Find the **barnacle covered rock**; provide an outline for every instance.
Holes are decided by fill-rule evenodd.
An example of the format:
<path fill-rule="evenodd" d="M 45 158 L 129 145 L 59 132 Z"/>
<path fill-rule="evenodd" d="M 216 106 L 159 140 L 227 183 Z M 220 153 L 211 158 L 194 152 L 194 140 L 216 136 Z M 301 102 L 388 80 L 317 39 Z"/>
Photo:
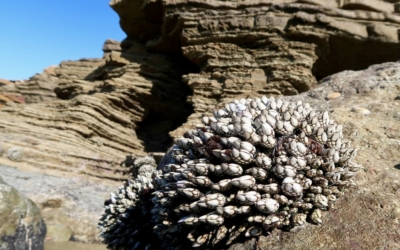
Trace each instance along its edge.
<path fill-rule="evenodd" d="M 151 157 L 135 158 L 129 165 L 132 173 L 136 173 L 133 178 L 124 182 L 117 191 L 110 194 L 110 199 L 105 201 L 105 212 L 101 218 L 99 224 L 103 241 L 111 249 L 142 249 L 150 246 L 150 242 L 155 243 L 154 240 L 147 242 L 143 241 L 147 236 L 151 234 L 154 226 L 150 221 L 151 214 L 150 210 L 154 208 L 153 204 L 151 200 L 152 196 L 151 194 L 154 190 L 154 186 L 152 176 L 157 174 L 155 160 Z"/>
<path fill-rule="evenodd" d="M 354 186 L 354 173 L 362 167 L 353 162 L 357 150 L 350 147 L 350 143 L 342 137 L 342 127 L 329 118 L 328 112 L 317 112 L 306 103 L 285 101 L 281 99 L 263 97 L 261 98 L 236 100 L 214 111 L 212 118 L 205 116 L 194 129 L 186 132 L 182 138 L 178 139 L 168 155 L 171 159 L 158 170 L 141 173 L 131 182 L 132 191 L 136 196 L 127 203 L 123 203 L 125 187 L 111 197 L 111 201 L 106 208 L 109 218 L 102 221 L 113 221 L 114 225 L 103 230 L 103 237 L 111 249 L 119 249 L 122 240 L 129 243 L 127 249 L 144 249 L 148 248 L 183 249 L 190 247 L 219 249 L 242 238 L 266 235 L 274 228 L 289 230 L 294 227 L 303 225 L 307 221 L 322 224 L 322 211 L 330 208 L 343 193 L 344 188 Z M 154 235 L 156 240 L 147 243 L 139 235 Z M 128 221 L 124 221 L 126 210 L 132 211 Z M 123 221 L 124 231 L 120 225 L 114 221 Z M 114 237 L 115 232 L 124 238 Z"/>

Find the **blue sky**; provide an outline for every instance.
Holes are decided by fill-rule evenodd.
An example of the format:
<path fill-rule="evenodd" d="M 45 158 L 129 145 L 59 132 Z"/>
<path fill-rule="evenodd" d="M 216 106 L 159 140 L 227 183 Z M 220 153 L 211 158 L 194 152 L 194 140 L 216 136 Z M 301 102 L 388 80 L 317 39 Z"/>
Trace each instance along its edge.
<path fill-rule="evenodd" d="M 64 60 L 76 60 L 82 58 L 102 58 L 102 46 L 105 40 L 109 38 L 121 41 L 126 37 L 119 25 L 119 17 L 109 6 L 109 0 L 15 0 L 9 1 L 3 0 L 0 4 L 0 78 L 15 80 L 27 79 L 50 65 L 57 65 Z"/>

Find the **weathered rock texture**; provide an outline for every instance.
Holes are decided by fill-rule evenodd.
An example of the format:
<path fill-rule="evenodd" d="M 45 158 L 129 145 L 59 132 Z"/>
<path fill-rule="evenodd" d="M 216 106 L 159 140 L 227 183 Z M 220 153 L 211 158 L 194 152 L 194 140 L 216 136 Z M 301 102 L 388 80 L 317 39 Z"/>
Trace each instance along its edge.
<path fill-rule="evenodd" d="M 7 84 L 2 84 L 0 81 L 0 89 L 1 87 L 0 96 L 0 109 L 6 102 L 27 103 L 25 104 L 35 103 L 54 100 L 57 98 L 54 92 L 54 88 L 59 84 L 59 80 L 54 71 L 56 67 L 49 67 L 44 70 L 41 74 L 37 74 L 27 80 L 19 81 L 8 82 Z"/>
<path fill-rule="evenodd" d="M 44 240 L 46 233 L 46 227 L 41 215 L 39 208 L 29 199 L 26 198 L 15 189 L 4 182 L 0 176 L 0 250 L 18 250 L 22 249 L 31 250 L 38 250 L 43 249 Z"/>
<path fill-rule="evenodd" d="M 400 23 L 399 6 L 388 1 L 333 1 L 294 0 L 266 1 L 209 1 L 111 0 L 110 5 L 119 14 L 121 26 L 128 36 L 122 43 L 109 40 L 103 46 L 104 55 L 103 59 L 82 59 L 78 61 L 64 61 L 59 66 L 50 68 L 26 81 L 16 83 L 2 80 L 0 84 L 0 142 L 5 150 L 18 145 L 23 151 L 25 156 L 21 164 L 28 163 L 35 166 L 53 168 L 109 178 L 120 178 L 124 169 L 118 167 L 121 157 L 129 153 L 143 155 L 147 152 L 164 152 L 172 142 L 172 138 L 178 136 L 218 103 L 239 97 L 269 95 L 294 95 L 308 90 L 316 86 L 318 80 L 330 74 L 347 69 L 362 69 L 374 63 L 399 60 L 400 56 L 399 31 Z M 9 164 L 15 163 L 3 157 L 0 163 Z"/>
<path fill-rule="evenodd" d="M 225 101 L 233 97 L 253 95 L 293 95 L 307 90 L 316 85 L 316 80 L 346 69 L 359 70 L 380 62 L 395 61 L 400 58 L 399 32 L 400 20 L 398 4 L 380 0 L 368 1 L 348 0 L 338 1 L 334 0 L 324 1 L 305 0 L 231 1 L 200 1 L 192 0 L 176 1 L 144 0 L 140 1 L 112 0 L 109 5 L 119 14 L 121 28 L 125 31 L 129 39 L 137 39 L 145 43 L 148 50 L 183 55 L 199 66 L 200 72 L 183 75 L 183 81 L 193 89 L 193 95 L 189 97 L 195 111 L 189 118 L 189 122 L 198 118 L 220 101 Z M 181 129 L 172 133 L 174 136 L 181 133 Z"/>
<path fill-rule="evenodd" d="M 250 1 L 207 1 L 113 0 L 110 4 L 120 16 L 122 29 L 129 35 L 123 42 L 107 41 L 104 46 L 104 58 L 63 62 L 58 66 L 23 82 L 0 81 L 0 146 L 4 152 L 0 157 L 0 164 L 16 166 L 22 169 L 43 171 L 50 169 L 112 179 L 123 179 L 125 169 L 119 166 L 124 156 L 131 153 L 143 155 L 147 152 L 165 151 L 172 142 L 170 136 L 179 136 L 204 113 L 208 112 L 218 103 L 241 97 L 267 95 L 292 95 L 307 91 L 301 95 L 294 97 L 331 110 L 338 123 L 345 124 L 346 137 L 354 138 L 356 146 L 361 148 L 357 161 L 366 167 L 365 172 L 359 174 L 357 191 L 338 203 L 339 209 L 328 213 L 324 226 L 308 228 L 297 233 L 275 234 L 260 241 L 259 246 L 278 249 L 324 249 L 328 247 L 340 249 L 370 249 L 376 247 L 398 249 L 400 216 L 399 191 L 400 168 L 399 101 L 394 99 L 399 95 L 399 63 L 376 65 L 364 71 L 348 71 L 324 79 L 320 87 L 312 89 L 322 77 L 347 69 L 358 70 L 375 63 L 398 60 L 400 56 L 399 31 L 400 23 L 400 5 L 394 1 L 331 0 L 323 1 L 310 0 Z M 21 161 L 16 161 L 6 153 L 12 148 L 20 150 Z M 365 115 L 349 111 L 356 106 L 370 110 L 371 114 Z"/>
<path fill-rule="evenodd" d="M 186 96 L 191 93 L 190 89 L 181 82 L 181 75 L 188 72 L 192 64 L 183 62 L 184 58 L 169 58 L 160 54 L 151 54 L 145 51 L 145 47 L 138 43 L 128 44 L 129 48 L 124 53 L 114 49 L 121 45 L 113 41 L 107 41 L 104 47 L 105 54 L 103 59 L 82 59 L 78 61 L 65 61 L 54 69 L 57 83 L 50 92 L 57 95 L 51 100 L 33 101 L 33 94 L 38 87 L 53 83 L 53 76 L 33 85 L 33 78 L 24 83 L 12 86 L 16 88 L 30 88 L 31 92 L 25 95 L 33 103 L 26 105 L 10 102 L 0 110 L 0 141 L 5 151 L 17 145 L 23 152 L 22 163 L 44 168 L 54 168 L 59 170 L 76 172 L 113 179 L 122 177 L 124 169 L 118 166 L 126 155 L 132 153 L 144 155 L 144 151 L 163 151 L 173 142 L 167 133 L 184 122 L 193 109 L 186 102 Z M 3 157 L 0 162 L 6 165 L 17 165 L 10 159 Z M 6 86 L 0 88 L 0 93 L 10 91 Z M 39 76 L 48 76 L 46 72 Z"/>

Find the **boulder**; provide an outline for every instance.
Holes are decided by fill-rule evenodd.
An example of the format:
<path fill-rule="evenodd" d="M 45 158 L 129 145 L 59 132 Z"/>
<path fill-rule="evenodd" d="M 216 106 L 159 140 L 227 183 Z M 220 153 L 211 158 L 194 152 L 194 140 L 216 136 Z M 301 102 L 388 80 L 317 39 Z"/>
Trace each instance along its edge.
<path fill-rule="evenodd" d="M 47 230 L 46 231 L 45 243 L 72 241 L 86 243 L 100 242 L 98 226 L 98 220 L 103 210 L 103 202 L 109 193 L 120 186 L 120 182 L 113 181 L 53 170 L 42 170 L 42 172 L 36 171 L 34 167 L 27 168 L 22 171 L 13 167 L 0 165 L 0 172 L 4 181 L 13 185 L 18 192 L 34 202 L 41 213 L 41 217 L 45 220 Z"/>
<path fill-rule="evenodd" d="M 38 250 L 43 249 L 44 240 L 46 233 L 46 227 L 41 215 L 39 208 L 29 199 L 20 194 L 17 190 L 5 183 L 0 176 L 0 249 L 9 250 L 18 250 L 22 249 L 31 250 Z"/>

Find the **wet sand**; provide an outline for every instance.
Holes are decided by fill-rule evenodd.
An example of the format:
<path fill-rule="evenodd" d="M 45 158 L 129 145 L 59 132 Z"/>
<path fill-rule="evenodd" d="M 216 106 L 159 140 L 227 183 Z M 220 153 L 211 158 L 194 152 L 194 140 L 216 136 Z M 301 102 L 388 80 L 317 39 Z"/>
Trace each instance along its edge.
<path fill-rule="evenodd" d="M 105 245 L 101 244 L 89 244 L 74 242 L 69 241 L 67 242 L 51 242 L 45 243 L 44 248 L 44 250 L 105 250 L 107 249 Z"/>

